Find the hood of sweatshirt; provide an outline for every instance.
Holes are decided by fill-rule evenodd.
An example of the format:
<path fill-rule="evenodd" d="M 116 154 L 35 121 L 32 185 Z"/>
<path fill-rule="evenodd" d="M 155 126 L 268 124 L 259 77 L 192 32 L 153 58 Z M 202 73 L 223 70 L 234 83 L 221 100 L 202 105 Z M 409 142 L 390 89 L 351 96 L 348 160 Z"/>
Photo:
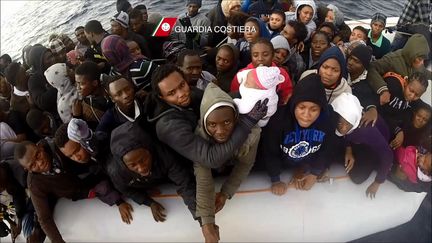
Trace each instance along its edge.
<path fill-rule="evenodd" d="M 421 34 L 415 34 L 410 37 L 405 45 L 402 50 L 402 55 L 406 63 L 410 68 L 412 64 L 416 57 L 422 56 L 425 58 L 427 58 L 429 51 L 429 47 L 426 38 Z"/>
<path fill-rule="evenodd" d="M 216 109 L 225 106 L 231 107 L 235 112 L 238 116 L 237 110 L 234 103 L 232 98 L 215 84 L 213 83 L 209 83 L 205 90 L 201 103 L 200 110 L 200 118 L 198 128 L 199 133 L 209 136 L 206 125 L 206 120 L 209 114 Z"/>
<path fill-rule="evenodd" d="M 337 26 L 339 26 L 344 23 L 344 16 L 343 12 L 339 10 L 336 6 L 332 4 L 328 4 L 327 7 L 327 9 L 332 10 L 334 14 L 334 24 Z"/>
<path fill-rule="evenodd" d="M 332 46 L 334 47 L 329 48 L 323 53 L 318 61 L 318 63 L 317 67 L 318 73 L 321 66 L 325 61 L 331 58 L 333 58 L 337 60 L 340 65 L 341 69 L 341 75 L 340 75 L 337 83 L 340 83 L 342 78 L 348 79 L 347 78 L 348 73 L 347 68 L 347 66 L 345 58 L 341 50 L 336 46 Z"/>
<path fill-rule="evenodd" d="M 44 55 L 46 52 L 50 51 L 50 50 L 43 46 L 38 46 L 39 45 L 32 47 L 32 48 L 29 54 L 29 63 L 33 68 L 35 72 L 43 75 L 43 73 L 47 68 L 48 67 L 44 67 L 43 63 Z"/>
<path fill-rule="evenodd" d="M 295 4 L 296 10 L 295 9 L 296 16 L 296 20 L 300 21 L 298 17 L 298 12 L 300 7 L 304 5 L 310 6 L 313 10 L 313 15 L 311 20 L 309 21 L 313 21 L 313 20 L 316 15 L 316 5 L 314 0 L 295 0 Z"/>
<path fill-rule="evenodd" d="M 124 155 L 132 150 L 142 147 L 152 152 L 153 150 L 152 143 L 152 139 L 149 134 L 148 134 L 140 127 L 138 123 L 130 122 L 129 121 L 115 128 L 111 134 L 111 138 L 110 145 L 112 154 L 117 157 L 122 158 Z"/>
<path fill-rule="evenodd" d="M 301 102 L 308 101 L 317 104 L 321 107 L 321 110 L 327 110 L 327 103 L 325 90 L 320 77 L 318 74 L 312 73 L 299 81 L 295 87 L 292 96 L 289 101 L 291 113 L 294 115 L 294 110 L 296 105 Z"/>

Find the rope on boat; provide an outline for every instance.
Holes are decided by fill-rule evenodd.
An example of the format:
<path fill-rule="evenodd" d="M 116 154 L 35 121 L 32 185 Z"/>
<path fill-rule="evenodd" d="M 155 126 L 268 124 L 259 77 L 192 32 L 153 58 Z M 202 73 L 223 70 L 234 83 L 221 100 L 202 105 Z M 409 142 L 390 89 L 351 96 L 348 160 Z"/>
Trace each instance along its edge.
<path fill-rule="evenodd" d="M 259 189 L 254 189 L 238 191 L 234 194 L 243 195 L 252 194 L 256 193 L 267 192 L 271 192 L 271 188 L 263 188 Z M 181 197 L 177 194 L 162 194 L 158 195 L 155 195 L 154 198 L 176 198 Z M 337 180 L 347 179 L 350 178 L 346 175 L 342 175 L 344 176 L 340 176 L 328 177 L 328 180 L 331 185 L 332 181 Z M 288 188 L 295 188 L 295 185 L 292 183 L 288 183 Z"/>

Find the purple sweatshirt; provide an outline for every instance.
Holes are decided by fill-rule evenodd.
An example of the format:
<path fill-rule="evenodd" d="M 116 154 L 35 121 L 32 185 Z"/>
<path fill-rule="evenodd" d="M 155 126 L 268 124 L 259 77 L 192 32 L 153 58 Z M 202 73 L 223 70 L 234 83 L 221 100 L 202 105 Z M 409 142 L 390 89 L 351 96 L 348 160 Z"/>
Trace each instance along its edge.
<path fill-rule="evenodd" d="M 375 181 L 379 183 L 383 183 L 391 169 L 393 161 L 393 152 L 389 145 L 390 135 L 389 129 L 384 121 L 379 115 L 374 127 L 369 125 L 366 127 L 360 127 L 356 129 L 351 133 L 346 135 L 344 138 L 348 143 L 357 144 L 362 144 L 367 145 L 378 155 L 380 159 L 379 164 L 377 171 L 377 175 Z"/>

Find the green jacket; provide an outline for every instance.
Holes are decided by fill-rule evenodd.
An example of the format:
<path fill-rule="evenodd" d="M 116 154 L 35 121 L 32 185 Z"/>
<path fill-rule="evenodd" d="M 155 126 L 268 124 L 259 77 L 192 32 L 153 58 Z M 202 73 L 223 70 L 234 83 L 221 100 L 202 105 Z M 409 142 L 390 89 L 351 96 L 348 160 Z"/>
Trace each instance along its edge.
<path fill-rule="evenodd" d="M 247 176 L 255 161 L 257 147 L 259 142 L 261 129 L 257 126 L 251 128 L 251 132 L 243 145 L 232 156 L 236 161 L 233 169 L 231 173 L 222 185 L 221 192 L 229 199 L 235 194 L 241 183 Z M 211 170 L 204 161 L 203 163 L 194 163 L 194 167 L 197 185 L 196 197 L 197 209 L 197 216 L 201 217 L 202 224 L 215 223 L 215 188 Z M 226 106 L 226 103 L 232 104 L 235 108 L 235 105 L 231 97 L 223 91 L 214 83 L 210 83 L 205 90 L 200 109 L 200 119 L 195 132 L 207 140 L 212 141 L 212 137 L 206 133 L 204 126 L 205 122 L 204 118 L 209 109 L 218 103 L 224 102 L 219 106 Z"/>
<path fill-rule="evenodd" d="M 415 34 L 410 37 L 405 45 L 402 49 L 389 53 L 382 57 L 382 58 L 372 62 L 369 67 L 367 78 L 371 86 L 376 93 L 379 94 L 383 91 L 388 89 L 384 80 L 382 76 L 386 73 L 391 71 L 399 74 L 403 76 L 409 76 L 415 71 L 417 71 L 412 68 L 412 64 L 416 57 L 422 56 L 426 57 L 429 52 L 429 47 L 426 39 L 423 35 L 419 34 Z"/>

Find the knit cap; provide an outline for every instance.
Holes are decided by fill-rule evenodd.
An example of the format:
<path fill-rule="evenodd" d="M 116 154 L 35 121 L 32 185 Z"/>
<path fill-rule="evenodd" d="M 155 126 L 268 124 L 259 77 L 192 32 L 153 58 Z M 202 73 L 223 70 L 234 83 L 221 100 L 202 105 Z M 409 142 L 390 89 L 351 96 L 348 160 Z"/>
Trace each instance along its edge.
<path fill-rule="evenodd" d="M 186 6 L 190 5 L 191 4 L 197 4 L 199 8 L 202 6 L 202 1 L 200 0 L 187 0 L 187 2 Z"/>
<path fill-rule="evenodd" d="M 368 46 L 361 44 L 360 44 L 351 51 L 350 56 L 353 56 L 359 59 L 363 65 L 364 69 L 368 69 L 369 65 L 371 61 L 372 55 L 372 50 Z"/>
<path fill-rule="evenodd" d="M 129 22 L 129 18 L 128 14 L 122 11 L 113 16 L 111 20 L 112 21 L 114 21 L 118 23 L 123 27 L 126 28 L 128 28 Z"/>
<path fill-rule="evenodd" d="M 65 52 L 66 48 L 65 45 L 63 43 L 59 38 L 55 38 L 49 42 L 49 47 L 51 51 L 55 54 L 57 54 L 64 50 Z"/>
<path fill-rule="evenodd" d="M 386 18 L 387 18 L 384 14 L 380 13 L 376 13 L 372 16 L 371 20 L 371 24 L 377 21 L 381 22 L 385 27 L 386 25 Z"/>

